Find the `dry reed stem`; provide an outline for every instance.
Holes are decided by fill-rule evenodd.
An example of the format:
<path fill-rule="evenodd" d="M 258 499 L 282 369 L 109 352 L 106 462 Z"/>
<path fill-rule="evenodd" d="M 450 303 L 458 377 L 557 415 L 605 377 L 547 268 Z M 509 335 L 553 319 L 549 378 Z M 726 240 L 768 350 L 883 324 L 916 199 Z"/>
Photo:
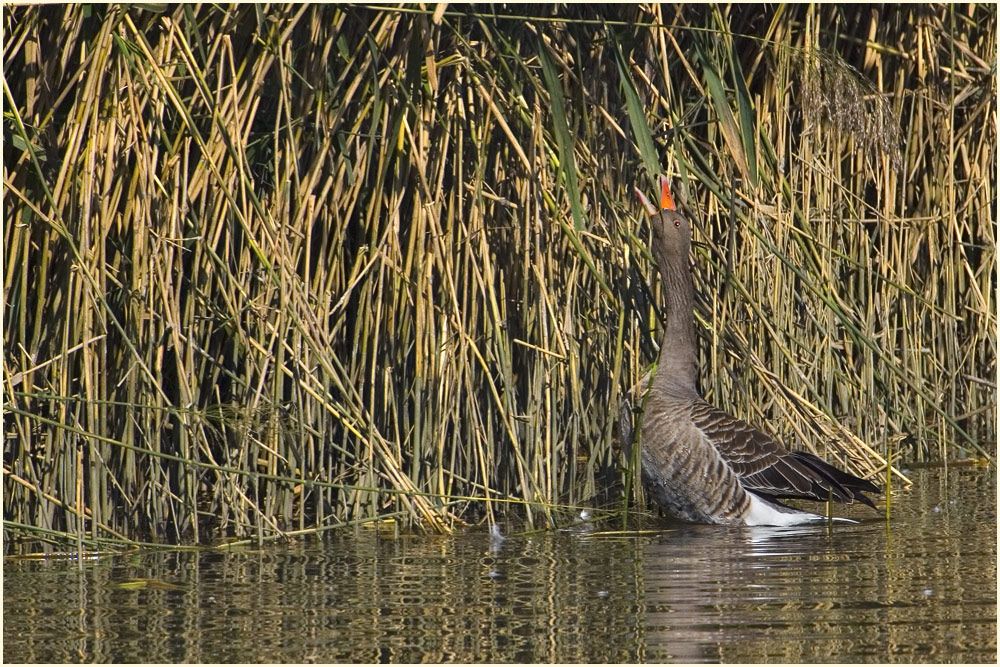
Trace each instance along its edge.
<path fill-rule="evenodd" d="M 5 6 L 4 292 L 5 531 L 28 525 L 76 540 L 210 541 L 220 536 L 265 540 L 385 517 L 438 532 L 481 515 L 493 522 L 514 502 L 532 523 L 561 526 L 576 508 L 619 499 L 627 465 L 613 437 L 621 402 L 655 359 L 660 297 L 646 229 L 629 192 L 663 168 L 697 229 L 695 263 L 705 396 L 796 447 L 808 448 L 867 474 L 884 471 L 890 450 L 908 460 L 995 455 L 995 10 L 985 6 L 834 7 L 650 6 L 614 12 L 574 6 L 523 17 L 515 5 L 490 12 L 325 6 L 181 6 L 158 13 L 139 6 Z"/>

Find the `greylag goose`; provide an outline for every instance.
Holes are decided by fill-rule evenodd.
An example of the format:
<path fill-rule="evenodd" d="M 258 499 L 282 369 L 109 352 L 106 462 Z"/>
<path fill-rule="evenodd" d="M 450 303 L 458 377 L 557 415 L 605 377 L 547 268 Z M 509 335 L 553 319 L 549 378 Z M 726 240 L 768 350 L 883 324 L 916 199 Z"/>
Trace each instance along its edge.
<path fill-rule="evenodd" d="M 653 254 L 660 272 L 667 303 L 667 313 L 658 366 L 649 388 L 641 423 L 641 463 L 643 483 L 654 500 L 671 516 L 693 523 L 778 526 L 802 524 L 825 519 L 825 517 L 784 505 L 779 497 L 823 501 L 830 499 L 849 504 L 857 500 L 875 508 L 874 503 L 861 492 L 879 493 L 879 488 L 870 482 L 843 471 L 806 451 L 789 451 L 762 432 L 706 402 L 696 392 L 697 350 L 693 316 L 694 290 L 689 264 L 691 229 L 688 221 L 676 210 L 666 178 L 661 176 L 661 208 L 658 212 L 637 187 L 636 191 L 650 217 L 653 234 Z"/>

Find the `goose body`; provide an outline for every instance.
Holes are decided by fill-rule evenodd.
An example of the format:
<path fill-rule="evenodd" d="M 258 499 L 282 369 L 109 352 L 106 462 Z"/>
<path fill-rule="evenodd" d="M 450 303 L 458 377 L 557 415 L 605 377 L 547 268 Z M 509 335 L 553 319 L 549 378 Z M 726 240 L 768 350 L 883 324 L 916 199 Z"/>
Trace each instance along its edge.
<path fill-rule="evenodd" d="M 657 504 L 675 518 L 694 523 L 779 526 L 809 523 L 826 517 L 786 506 L 779 499 L 792 498 L 851 503 L 857 500 L 874 508 L 874 503 L 861 492 L 880 492 L 875 484 L 835 468 L 810 452 L 790 451 L 747 423 L 728 414 L 703 400 L 696 391 L 697 353 L 693 316 L 694 290 L 689 265 L 691 230 L 688 221 L 675 210 L 666 179 L 662 179 L 661 211 L 656 211 L 638 189 L 653 229 L 653 253 L 659 269 L 667 302 L 667 314 L 658 367 L 650 385 L 641 425 L 641 465 L 644 485 Z"/>

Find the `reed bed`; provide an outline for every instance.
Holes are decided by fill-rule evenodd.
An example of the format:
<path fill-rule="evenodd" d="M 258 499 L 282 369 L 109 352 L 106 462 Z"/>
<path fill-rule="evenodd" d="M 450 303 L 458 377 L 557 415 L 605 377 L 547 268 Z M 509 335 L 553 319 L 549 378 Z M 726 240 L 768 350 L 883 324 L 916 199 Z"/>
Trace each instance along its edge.
<path fill-rule="evenodd" d="M 633 184 L 652 190 L 656 173 L 667 172 L 695 226 L 703 389 L 708 399 L 785 440 L 864 474 L 884 476 L 892 461 L 995 456 L 996 9 L 991 5 L 771 6 L 675 5 L 625 7 L 214 5 L 4 6 L 4 84 L 4 514 L 6 539 L 205 543 L 224 538 L 266 539 L 367 522 L 438 531 L 515 509 L 535 526 L 559 525 L 580 508 L 620 501 L 630 466 L 615 432 L 623 406 L 655 360 L 662 300 Z"/>

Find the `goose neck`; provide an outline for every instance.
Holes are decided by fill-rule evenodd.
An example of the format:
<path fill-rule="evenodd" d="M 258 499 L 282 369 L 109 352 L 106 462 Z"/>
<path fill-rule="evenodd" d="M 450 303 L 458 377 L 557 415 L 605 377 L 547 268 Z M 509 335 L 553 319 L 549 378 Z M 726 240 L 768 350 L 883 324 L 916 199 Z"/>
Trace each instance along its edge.
<path fill-rule="evenodd" d="M 664 391 L 696 394 L 697 364 L 697 349 L 693 317 L 694 297 L 694 287 L 687 257 L 665 253 L 661 247 L 657 256 L 667 308 L 665 327 L 661 345 L 660 358 L 654 386 L 658 385 Z"/>

